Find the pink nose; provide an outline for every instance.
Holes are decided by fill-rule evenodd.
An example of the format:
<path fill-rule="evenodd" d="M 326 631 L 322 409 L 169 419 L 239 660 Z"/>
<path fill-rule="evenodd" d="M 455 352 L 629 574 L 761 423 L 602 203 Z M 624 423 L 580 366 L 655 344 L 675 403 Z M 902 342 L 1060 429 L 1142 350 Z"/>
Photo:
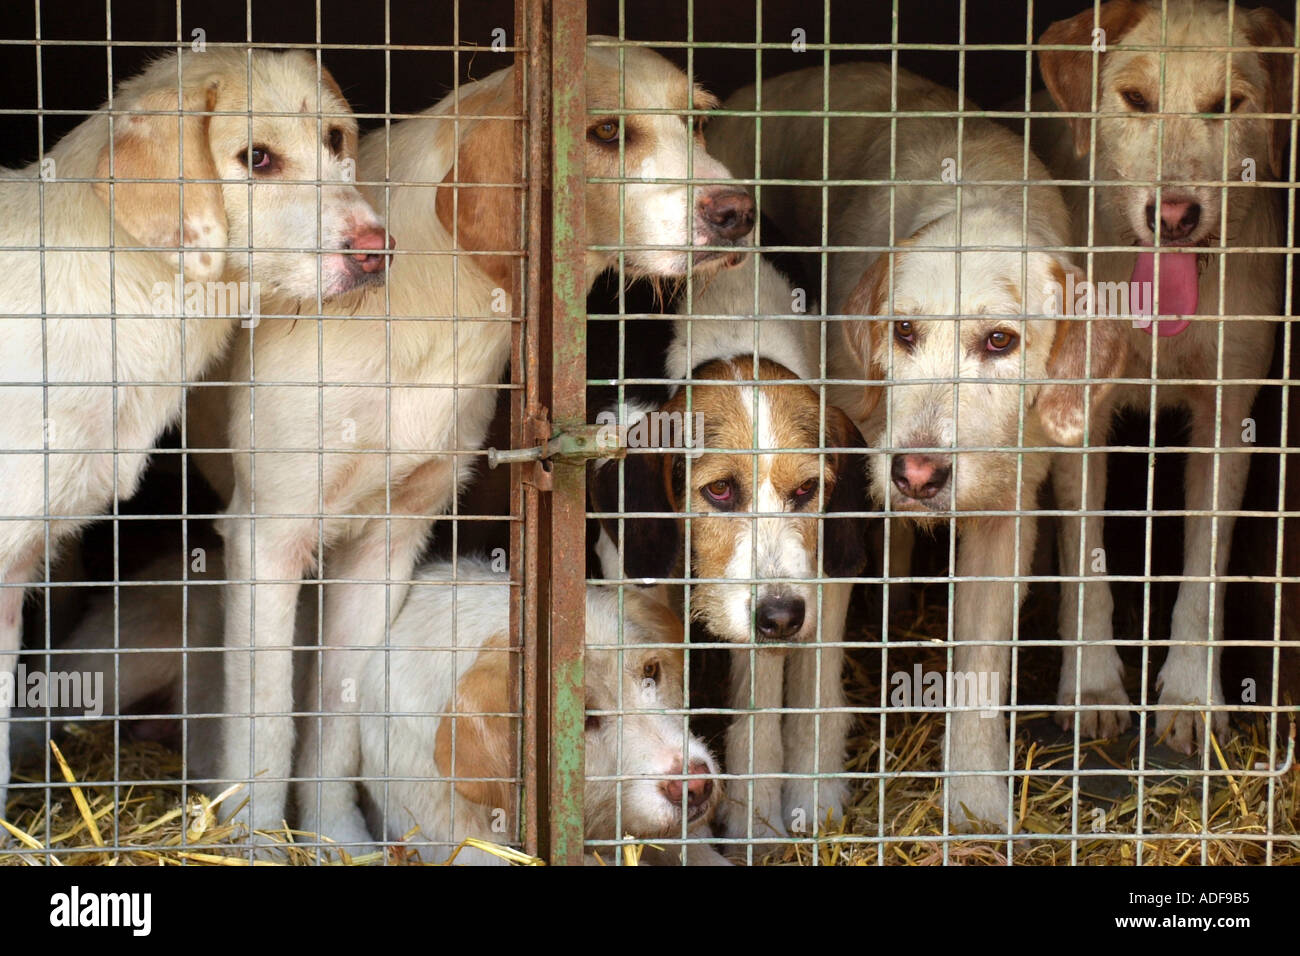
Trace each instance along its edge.
<path fill-rule="evenodd" d="M 1185 238 L 1193 232 L 1199 223 L 1201 208 L 1197 202 L 1186 200 L 1171 200 L 1162 202 L 1160 212 L 1162 241 L 1174 241 Z M 1154 203 L 1149 203 L 1146 208 L 1147 224 L 1154 234 L 1155 230 Z"/>
<path fill-rule="evenodd" d="M 382 271 L 386 268 L 388 257 L 382 253 L 397 247 L 395 240 L 380 227 L 367 227 L 354 234 L 345 244 L 345 249 L 360 250 L 378 250 L 378 252 L 360 252 L 350 256 L 365 273 L 374 273 Z"/>
<path fill-rule="evenodd" d="M 893 456 L 891 464 L 891 479 L 900 492 L 913 499 L 922 500 L 934 497 L 947 483 L 951 470 L 949 462 L 946 458 L 921 454 L 902 454 Z"/>
<path fill-rule="evenodd" d="M 704 776 L 709 770 L 708 765 L 701 760 L 693 760 L 690 765 L 689 776 L 694 778 L 685 783 L 689 811 L 693 815 L 706 804 L 712 794 L 713 781 Z M 661 781 L 660 787 L 666 798 L 675 805 L 680 806 L 683 794 L 683 781 L 678 779 Z M 670 773 L 676 775 L 681 773 L 681 763 L 677 761 Z"/>

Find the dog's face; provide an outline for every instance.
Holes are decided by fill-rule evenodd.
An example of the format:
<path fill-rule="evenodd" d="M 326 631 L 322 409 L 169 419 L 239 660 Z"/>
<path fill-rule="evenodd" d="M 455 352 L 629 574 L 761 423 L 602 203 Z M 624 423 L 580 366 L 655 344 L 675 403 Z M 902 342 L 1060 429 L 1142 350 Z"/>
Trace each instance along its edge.
<path fill-rule="evenodd" d="M 1019 253 L 972 251 L 961 254 L 961 302 L 956 301 L 956 255 L 908 248 L 891 256 L 882 256 L 866 271 L 844 311 L 887 318 L 844 323 L 845 344 L 861 363 L 867 378 L 885 380 L 885 388 L 869 384 L 872 405 L 883 389 L 887 414 L 878 416 L 881 430 L 868 441 L 883 450 L 871 463 L 871 492 L 893 510 L 924 516 L 936 512 L 997 509 L 1017 500 L 1020 484 L 1017 454 L 998 451 L 954 451 L 971 448 L 1013 449 L 1042 444 L 1078 444 L 1082 437 L 1083 396 L 1081 387 L 1027 383 L 1025 379 L 1084 378 L 1084 325 L 1073 321 L 1026 317 L 1056 309 L 1049 294 L 1066 286 L 1067 269 L 1047 254 L 1031 253 L 1025 263 Z M 1121 370 L 1122 338 L 1116 321 L 1096 321 L 1089 369 L 1093 379 L 1114 376 Z M 918 245 L 951 245 L 951 237 L 923 234 L 913 238 Z M 893 264 L 893 308 L 890 312 L 890 259 Z"/>
<path fill-rule="evenodd" d="M 663 408 L 653 428 L 662 440 L 689 425 L 693 452 L 628 456 L 623 465 L 625 510 L 690 514 L 690 576 L 706 580 L 690 586 L 690 609 L 719 639 L 737 642 L 811 641 L 817 629 L 816 579 L 820 569 L 827 577 L 856 575 L 865 560 L 866 500 L 863 456 L 843 451 L 818 454 L 817 448 L 862 448 L 861 436 L 845 415 L 833 406 L 826 406 L 824 439 L 817 393 L 783 367 L 761 359 L 756 376 L 752 357 L 739 357 L 698 366 L 691 377 L 719 383 L 692 386 L 688 413 L 685 387 Z M 627 519 L 625 523 L 624 569 L 631 576 L 666 576 L 679 571 L 683 522 L 660 519 Z M 601 511 L 616 510 L 619 468 L 609 462 L 596 471 L 592 484 L 593 503 Z M 827 513 L 850 512 L 858 516 L 827 519 Z M 764 381 L 758 388 L 740 382 Z M 607 528 L 616 539 L 615 521 Z"/>
<path fill-rule="evenodd" d="M 112 203 L 119 222 L 144 244 L 174 248 L 179 245 L 204 247 L 206 251 L 184 253 L 186 277 L 204 281 L 224 274 L 260 285 L 260 295 L 275 294 L 294 299 L 334 296 L 383 277 L 389 241 L 379 217 L 354 187 L 358 127 L 334 79 L 305 52 L 254 52 L 250 60 L 241 52 L 224 50 L 181 57 L 182 87 L 177 96 L 177 58 L 167 57 L 124 86 L 117 107 L 144 112 L 116 121 L 111 164 L 107 146 L 100 158 L 100 173 L 129 181 L 117 184 Z M 176 178 L 180 168 L 186 180 L 218 180 L 214 183 L 185 183 L 183 191 L 160 184 L 129 184 L 131 179 Z M 173 115 L 148 115 L 148 111 L 173 111 Z M 192 114 L 176 119 L 178 106 Z"/>
<path fill-rule="evenodd" d="M 731 173 L 705 151 L 698 117 L 655 112 L 637 113 L 638 109 L 663 110 L 712 109 L 718 101 L 699 87 L 692 87 L 683 73 L 658 53 L 639 47 L 625 48 L 621 79 L 618 49 L 589 45 L 587 53 L 587 103 L 589 115 L 586 150 L 586 171 L 588 178 L 625 179 L 625 183 L 590 183 L 587 188 L 588 244 L 627 246 L 624 263 L 632 276 L 681 277 L 693 268 L 721 266 L 735 261 L 726 248 L 692 253 L 680 247 L 730 247 L 739 245 L 752 229 L 755 216 L 753 200 L 745 190 L 730 185 L 690 185 L 662 180 L 726 179 Z M 615 265 L 613 254 L 597 252 L 601 267 Z"/>
<path fill-rule="evenodd" d="M 1288 55 L 1184 49 L 1201 46 L 1292 46 L 1292 28 L 1270 10 L 1237 8 L 1230 26 L 1228 4 L 1212 0 L 1170 1 L 1163 37 L 1159 3 L 1112 0 L 1101 7 L 1101 27 L 1106 33 L 1106 51 L 1099 57 L 1095 148 L 1097 179 L 1161 183 L 1196 181 L 1242 181 L 1248 168 L 1260 179 L 1279 177 L 1288 123 L 1259 117 L 1260 113 L 1289 112 L 1292 60 Z M 1157 216 L 1155 185 L 1102 187 L 1098 201 L 1119 213 L 1119 227 L 1139 245 L 1152 245 L 1159 222 L 1161 244 L 1210 245 L 1233 227 L 1233 191 L 1227 197 L 1229 225 L 1222 223 L 1222 188 L 1198 185 L 1172 185 L 1162 188 Z M 1091 111 L 1093 55 L 1080 51 L 1042 51 L 1039 58 L 1048 88 L 1062 110 Z M 1091 45 L 1094 24 L 1092 9 L 1056 24 L 1043 34 L 1042 43 Z M 1088 118 L 1072 120 L 1077 154 L 1085 155 L 1092 144 Z M 1148 48 L 1164 46 L 1164 54 Z"/>
<path fill-rule="evenodd" d="M 624 591 L 624 615 L 620 639 L 618 595 L 615 588 L 589 587 L 587 603 L 587 647 L 585 681 L 587 718 L 585 734 L 586 786 L 584 798 L 585 828 L 589 839 L 610 839 L 629 833 L 643 839 L 679 835 L 684 815 L 688 826 L 707 820 L 716 808 L 721 791 L 712 778 L 719 772 L 715 760 L 703 743 L 686 729 L 683 669 L 683 625 L 669 609 L 630 587 Z"/>

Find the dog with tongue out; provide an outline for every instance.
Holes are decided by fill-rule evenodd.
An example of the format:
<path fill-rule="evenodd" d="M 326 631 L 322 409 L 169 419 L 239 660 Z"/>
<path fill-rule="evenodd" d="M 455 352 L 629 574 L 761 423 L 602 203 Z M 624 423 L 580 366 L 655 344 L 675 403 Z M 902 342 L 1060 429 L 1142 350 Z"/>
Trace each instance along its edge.
<path fill-rule="evenodd" d="M 1169 649 L 1158 675 L 1154 732 L 1164 743 L 1186 753 L 1206 746 L 1209 730 L 1221 739 L 1228 730 L 1227 707 L 1218 670 L 1224 618 L 1224 587 L 1215 580 L 1226 572 L 1234 515 L 1242 506 L 1250 457 L 1242 449 L 1258 380 L 1268 374 L 1283 291 L 1284 256 L 1238 249 L 1285 247 L 1279 180 L 1292 116 L 1293 28 L 1272 11 L 1214 0 L 1166 0 L 1143 0 L 1110 0 L 1050 26 L 1040 38 L 1039 65 L 1051 99 L 1066 117 L 1032 121 L 1033 145 L 1057 177 L 1090 185 L 1066 190 L 1077 244 L 1093 246 L 1091 279 L 1098 290 L 1124 290 L 1132 323 L 1126 379 L 1093 404 L 1087 445 L 1106 444 L 1113 414 L 1123 407 L 1150 413 L 1175 405 L 1190 412 L 1192 447 L 1185 473 L 1184 575 L 1173 610 Z M 1063 583 L 1060 618 L 1064 662 L 1058 692 L 1058 722 L 1088 737 L 1110 737 L 1131 725 L 1131 704 L 1114 638 L 1163 637 L 1158 622 L 1147 635 L 1113 633 L 1111 590 L 1095 559 L 1104 553 L 1100 518 L 1062 520 L 1061 573 L 1078 580 Z M 1053 462 L 1053 486 L 1061 509 L 1096 511 L 1105 507 L 1106 456 L 1062 451 Z"/>

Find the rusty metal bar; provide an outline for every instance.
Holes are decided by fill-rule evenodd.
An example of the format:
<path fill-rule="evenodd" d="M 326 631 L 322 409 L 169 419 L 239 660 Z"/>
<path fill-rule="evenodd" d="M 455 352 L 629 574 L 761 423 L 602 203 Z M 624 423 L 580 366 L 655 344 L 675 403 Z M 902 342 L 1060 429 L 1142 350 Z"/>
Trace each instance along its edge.
<path fill-rule="evenodd" d="M 535 602 L 526 598 L 525 563 L 531 554 L 523 520 L 511 521 L 509 536 L 509 570 L 512 586 L 510 606 L 510 634 L 522 649 L 523 675 L 514 667 L 510 672 L 512 683 L 508 699 L 520 710 L 522 746 L 514 772 L 523 781 L 522 804 L 511 817 L 519 821 L 522 845 L 526 853 L 536 854 L 537 810 L 535 787 L 529 787 L 529 776 L 535 774 L 535 726 L 530 740 L 531 698 L 522 677 L 535 672 L 535 642 L 528 639 L 535 634 Z M 531 43 L 528 0 L 515 0 L 514 43 L 526 52 L 515 55 L 515 96 L 523 114 L 531 119 L 527 97 L 534 87 L 534 59 Z M 520 220 L 527 236 L 523 249 L 531 249 L 535 222 L 537 177 L 531 175 L 528 123 L 519 123 L 515 132 L 515 181 L 527 184 L 524 196 L 526 219 Z M 537 300 L 535 293 L 536 261 L 531 256 L 518 263 L 513 278 L 513 315 L 525 315 Z M 518 322 L 513 326 L 510 364 L 512 385 L 525 386 L 533 379 L 526 372 L 525 327 Z M 510 446 L 521 448 L 528 397 L 521 386 L 510 393 Z M 522 464 L 510 465 L 509 514 L 522 518 L 525 501 Z M 534 620 L 531 630 L 524 622 Z"/>
<path fill-rule="evenodd" d="M 550 274 L 545 265 L 550 259 L 550 179 L 544 174 L 550 165 L 551 36 L 548 4 L 542 0 L 517 0 L 524 17 L 528 53 L 527 66 L 528 168 L 525 326 L 513 373 L 525 377 L 526 388 L 523 398 L 512 405 L 512 445 L 516 448 L 530 447 L 534 423 L 542 410 L 548 380 L 544 363 L 537 358 L 546 354 L 549 342 L 549 308 Z M 523 724 L 524 795 L 523 848 L 533 856 L 546 857 L 549 844 L 544 809 L 547 803 L 548 768 L 544 714 L 549 694 L 545 654 L 549 577 L 543 570 L 548 567 L 549 540 L 541 530 L 544 520 L 549 521 L 549 503 L 539 484 L 540 463 L 512 463 L 512 495 L 521 499 L 523 522 L 519 541 L 511 543 L 523 549 L 524 602 L 523 607 L 524 675 Z"/>
<path fill-rule="evenodd" d="M 554 0 L 552 11 L 552 142 L 551 349 L 551 410 L 557 431 L 572 431 L 586 424 L 586 251 L 584 154 L 587 119 L 585 90 L 586 0 Z M 550 592 L 549 857 L 553 864 L 581 865 L 583 857 L 583 810 L 585 698 L 584 691 L 585 600 L 585 461 L 559 458 L 552 463 Z"/>

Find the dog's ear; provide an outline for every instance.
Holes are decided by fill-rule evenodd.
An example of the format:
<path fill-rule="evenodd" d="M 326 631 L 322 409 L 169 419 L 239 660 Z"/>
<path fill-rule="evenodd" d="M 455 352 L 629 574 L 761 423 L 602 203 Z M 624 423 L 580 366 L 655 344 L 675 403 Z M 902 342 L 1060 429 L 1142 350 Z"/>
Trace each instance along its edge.
<path fill-rule="evenodd" d="M 1261 7 L 1251 10 L 1239 10 L 1237 16 L 1245 18 L 1246 34 L 1251 45 L 1266 47 L 1294 47 L 1293 27 L 1270 8 Z M 1271 113 L 1290 113 L 1294 111 L 1291 93 L 1294 54 L 1266 53 L 1260 55 L 1266 68 L 1268 80 L 1265 110 Z M 1286 119 L 1269 120 L 1270 169 L 1274 180 L 1283 177 L 1282 165 L 1284 152 L 1289 141 L 1290 121 Z"/>
<path fill-rule="evenodd" d="M 619 512 L 619 484 L 621 470 L 623 487 L 623 512 L 665 513 L 665 517 L 640 517 L 623 519 L 623 572 L 629 578 L 668 577 L 676 573 L 680 567 L 681 533 L 675 507 L 670 497 L 671 456 L 663 453 L 629 454 L 622 461 L 621 469 L 617 460 L 606 461 L 592 468 L 588 484 L 588 492 L 593 510 L 607 514 Z M 602 517 L 601 528 L 617 544 L 619 518 Z M 604 575 L 617 578 L 617 568 L 603 568 Z"/>
<path fill-rule="evenodd" d="M 494 83 L 460 98 L 455 109 L 461 117 L 456 122 L 459 147 L 456 162 L 437 191 L 435 206 L 438 219 L 454 240 L 457 249 L 488 252 L 511 252 L 519 249 L 518 191 L 509 186 L 518 180 L 514 157 L 518 122 L 509 119 L 476 117 L 517 116 L 521 111 L 514 91 L 513 70 L 508 70 Z M 473 263 L 507 291 L 511 290 L 517 255 L 472 256 Z"/>
<path fill-rule="evenodd" d="M 891 279 L 890 271 L 899 253 L 883 254 L 866 270 L 843 307 L 844 314 L 866 316 L 871 318 L 841 320 L 839 324 L 841 338 L 846 351 L 854 357 L 865 378 L 879 380 L 883 378 L 883 349 L 887 340 L 888 321 L 873 317 L 888 315 L 890 307 Z M 854 405 L 843 409 L 856 421 L 865 421 L 877 406 L 883 393 L 883 387 L 863 385 Z"/>
<path fill-rule="evenodd" d="M 511 717 L 486 715 L 512 712 L 509 697 L 511 655 L 505 635 L 498 635 L 489 640 L 480 651 L 472 666 L 458 679 L 452 705 L 439 722 L 434 741 L 436 761 L 440 774 L 460 778 L 454 788 L 461 798 L 485 807 L 507 808 L 511 806 L 511 786 L 504 778 L 511 777 L 514 749 Z M 453 722 L 455 727 L 453 760 Z"/>
<path fill-rule="evenodd" d="M 196 247 L 195 251 L 184 251 L 185 278 L 205 282 L 219 277 L 224 267 L 228 225 L 219 177 L 212 156 L 208 134 L 210 116 L 187 114 L 212 112 L 216 104 L 218 85 L 214 82 L 199 90 L 154 89 L 145 93 L 126 107 L 134 112 L 114 117 L 112 144 L 105 144 L 98 157 L 94 192 L 111 211 L 118 225 L 142 245 L 167 250 L 179 268 L 181 251 Z M 142 182 L 138 180 L 168 180 L 172 182 Z M 129 245 L 129 240 L 117 239 L 118 244 Z"/>
<path fill-rule="evenodd" d="M 1094 10 L 1092 6 L 1073 17 L 1053 23 L 1039 38 L 1041 45 L 1066 45 L 1087 47 L 1080 50 L 1040 50 L 1038 55 L 1040 68 L 1047 88 L 1059 109 L 1069 112 L 1092 112 L 1094 48 L 1099 57 L 1106 47 L 1115 43 L 1137 22 L 1145 5 L 1134 0 L 1110 0 L 1101 5 L 1094 19 Z M 1082 157 L 1088 153 L 1091 146 L 1089 117 L 1071 117 L 1068 121 L 1072 129 L 1076 155 Z M 1099 36 L 1093 32 L 1098 29 L 1103 32 Z"/>
<path fill-rule="evenodd" d="M 1085 387 L 1090 388 L 1092 408 L 1113 384 L 1110 380 L 1123 375 L 1128 355 L 1129 322 L 1120 319 L 1073 316 L 1065 309 L 1066 314 L 1057 320 L 1055 334 L 1046 365 L 1046 378 L 1088 379 L 1095 384 L 1044 384 L 1038 392 L 1034 404 L 1040 420 L 1051 441 L 1065 447 L 1079 446 L 1083 441 L 1085 426 Z M 1067 289 L 1066 269 L 1057 265 L 1055 269 L 1062 289 Z M 1077 286 L 1087 281 L 1084 275 L 1072 266 L 1068 268 Z M 1096 428 L 1104 423 L 1094 416 L 1092 442 L 1104 440 L 1104 434 L 1098 434 Z"/>
<path fill-rule="evenodd" d="M 860 573 L 866 562 L 866 541 L 869 523 L 864 513 L 872 509 L 869 498 L 865 455 L 840 452 L 835 457 L 836 480 L 829 499 L 825 504 L 823 569 L 827 575 L 834 577 L 851 577 Z M 841 448 L 867 448 L 859 429 L 846 414 L 834 406 L 826 406 L 826 446 Z"/>

